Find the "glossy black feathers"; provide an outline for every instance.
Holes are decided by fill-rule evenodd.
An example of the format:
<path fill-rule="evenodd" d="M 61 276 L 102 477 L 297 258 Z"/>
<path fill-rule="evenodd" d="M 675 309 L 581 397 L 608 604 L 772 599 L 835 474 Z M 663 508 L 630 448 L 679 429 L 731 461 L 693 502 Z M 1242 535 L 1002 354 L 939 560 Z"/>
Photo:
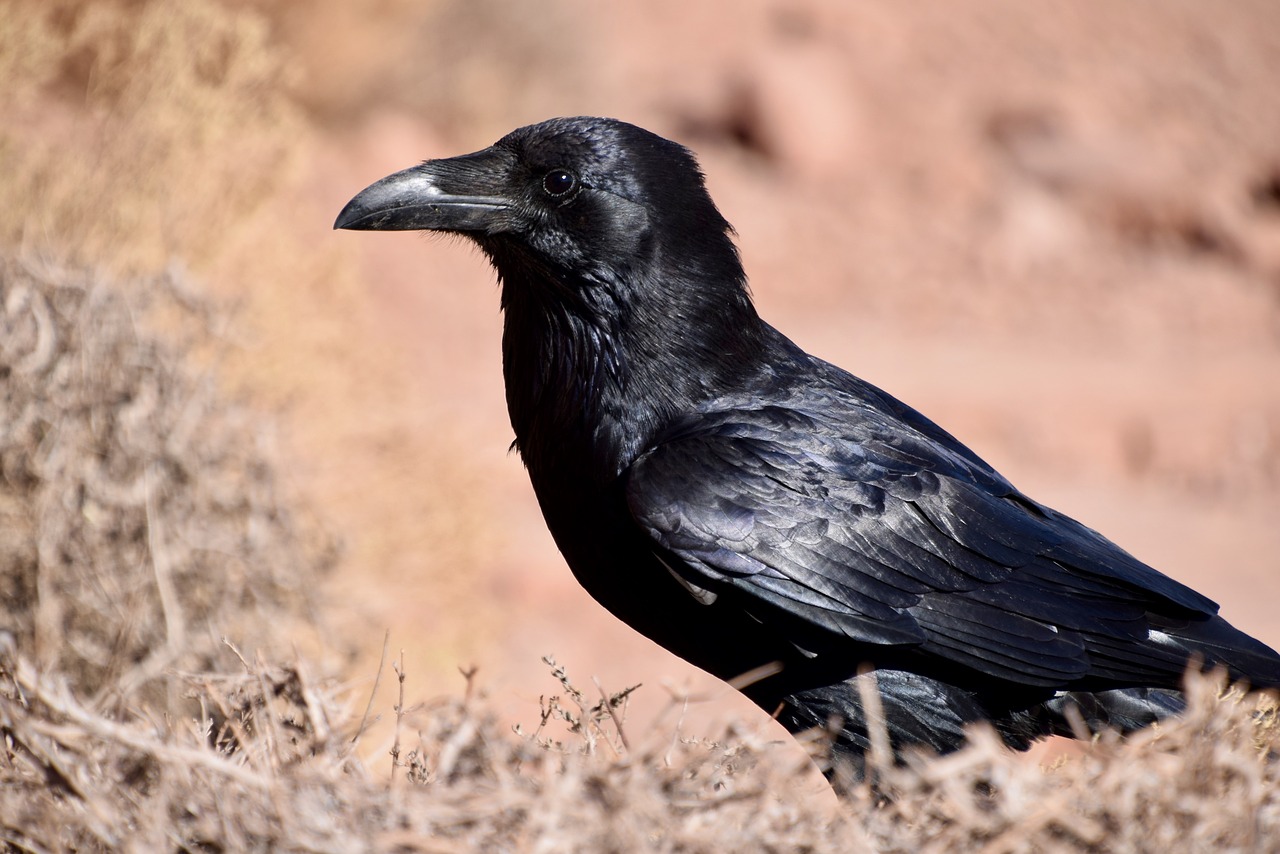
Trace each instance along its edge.
<path fill-rule="evenodd" d="M 352 200 L 337 224 L 357 228 L 427 228 L 467 234 L 487 253 L 502 282 L 504 372 L 511 425 L 549 528 L 577 578 L 607 609 L 666 647 L 726 680 L 762 666 L 775 672 L 743 690 L 794 730 L 841 719 L 839 749 L 855 760 L 867 743 L 857 682 L 859 667 L 875 667 L 895 748 L 918 742 L 943 751 L 960 745 L 965 723 L 990 719 L 1014 748 L 1067 728 L 1063 714 L 1071 704 L 1091 723 L 1132 729 L 1177 710 L 1179 682 L 1189 660 L 1220 665 L 1257 686 L 1280 685 L 1280 655 L 1221 620 L 1213 601 L 1157 572 L 1095 532 L 1023 495 L 967 447 L 916 411 L 834 366 L 808 355 L 756 316 L 728 224 L 714 207 L 693 156 L 682 147 L 633 126 L 607 119 L 575 117 L 522 128 L 480 153 L 426 163 L 383 180 Z"/>

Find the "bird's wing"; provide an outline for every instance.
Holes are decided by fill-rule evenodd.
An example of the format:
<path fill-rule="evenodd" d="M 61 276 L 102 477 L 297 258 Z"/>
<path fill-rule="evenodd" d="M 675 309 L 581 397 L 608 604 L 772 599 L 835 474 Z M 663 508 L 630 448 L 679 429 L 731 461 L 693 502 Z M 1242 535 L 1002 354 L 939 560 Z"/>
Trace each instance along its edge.
<path fill-rule="evenodd" d="M 815 654 L 859 644 L 914 645 L 928 653 L 997 677 L 1029 684 L 1060 685 L 1088 676 L 1122 679 L 1183 671 L 1186 652 L 1147 643 L 1153 614 L 1166 621 L 1200 619 L 1217 611 L 1213 602 L 1151 569 L 1089 529 L 1022 496 L 976 457 L 956 454 L 932 438 L 873 408 L 854 412 L 828 405 L 807 411 L 774 405 L 712 413 L 664 440 L 632 464 L 626 490 L 629 509 L 674 575 L 705 602 L 727 594 L 760 620 L 781 628 L 797 647 Z"/>

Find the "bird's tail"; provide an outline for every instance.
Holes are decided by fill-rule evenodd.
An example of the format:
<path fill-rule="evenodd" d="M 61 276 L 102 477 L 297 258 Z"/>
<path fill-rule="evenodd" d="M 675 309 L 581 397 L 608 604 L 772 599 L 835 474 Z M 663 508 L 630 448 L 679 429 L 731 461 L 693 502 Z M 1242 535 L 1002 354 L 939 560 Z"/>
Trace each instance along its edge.
<path fill-rule="evenodd" d="M 1051 714 L 1051 722 L 1048 727 L 1053 734 L 1078 737 L 1083 735 L 1076 730 L 1081 722 L 1091 733 L 1111 728 L 1126 733 L 1141 729 L 1185 710 L 1183 691 L 1163 688 L 1133 687 L 1092 692 L 1074 691 L 1060 693 L 1042 706 Z"/>
<path fill-rule="evenodd" d="M 1253 689 L 1280 688 L 1280 654 L 1263 643 L 1238 630 L 1220 617 L 1215 616 L 1207 620 L 1165 626 L 1153 625 L 1151 640 L 1182 652 L 1189 661 L 1198 662 L 1203 668 L 1224 667 L 1233 681 L 1246 681 Z"/>
<path fill-rule="evenodd" d="M 1204 620 L 1154 620 L 1148 643 L 1163 650 L 1162 656 L 1152 656 L 1150 660 L 1183 661 L 1192 669 L 1223 668 L 1230 680 L 1246 682 L 1250 687 L 1262 689 L 1280 687 L 1280 655 L 1264 644 L 1236 629 L 1220 617 L 1214 616 Z M 1091 691 L 1063 691 L 1031 712 L 1029 716 L 1054 734 L 1075 735 L 1081 719 L 1091 732 L 1109 728 L 1129 733 L 1186 710 L 1183 692 L 1167 684 L 1147 687 L 1128 687 Z"/>

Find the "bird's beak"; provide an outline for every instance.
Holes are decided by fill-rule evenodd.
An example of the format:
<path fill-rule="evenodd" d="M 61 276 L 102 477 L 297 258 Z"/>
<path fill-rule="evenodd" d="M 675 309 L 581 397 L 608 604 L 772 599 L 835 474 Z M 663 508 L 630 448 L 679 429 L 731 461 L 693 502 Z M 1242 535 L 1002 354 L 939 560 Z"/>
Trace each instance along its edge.
<path fill-rule="evenodd" d="M 494 233 L 503 230 L 510 218 L 511 204 L 504 194 L 510 172 L 511 156 L 502 150 L 490 148 L 475 153 L 447 159 L 433 160 L 388 176 L 367 187 L 348 202 L 335 221 L 334 229 L 371 230 L 427 230 Z"/>

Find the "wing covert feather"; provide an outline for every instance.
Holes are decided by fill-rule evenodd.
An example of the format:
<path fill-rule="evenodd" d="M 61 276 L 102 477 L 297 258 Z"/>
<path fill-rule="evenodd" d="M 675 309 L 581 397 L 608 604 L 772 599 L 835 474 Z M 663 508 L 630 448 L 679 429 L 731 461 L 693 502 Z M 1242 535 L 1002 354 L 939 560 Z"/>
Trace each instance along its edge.
<path fill-rule="evenodd" d="M 1032 684 L 1063 685 L 1098 671 L 1166 670 L 1176 656 L 1168 650 L 1135 651 L 1149 636 L 1151 611 L 1176 617 L 1213 614 L 1213 603 L 1142 564 L 1089 529 L 1022 496 L 998 475 L 926 438 L 877 430 L 873 419 L 838 419 L 771 406 L 712 413 L 643 454 L 628 472 L 626 498 L 634 520 L 675 563 L 672 570 L 700 589 L 736 589 L 756 618 L 794 626 L 797 620 L 819 631 L 865 644 L 912 644 L 929 654 L 996 676 Z"/>

